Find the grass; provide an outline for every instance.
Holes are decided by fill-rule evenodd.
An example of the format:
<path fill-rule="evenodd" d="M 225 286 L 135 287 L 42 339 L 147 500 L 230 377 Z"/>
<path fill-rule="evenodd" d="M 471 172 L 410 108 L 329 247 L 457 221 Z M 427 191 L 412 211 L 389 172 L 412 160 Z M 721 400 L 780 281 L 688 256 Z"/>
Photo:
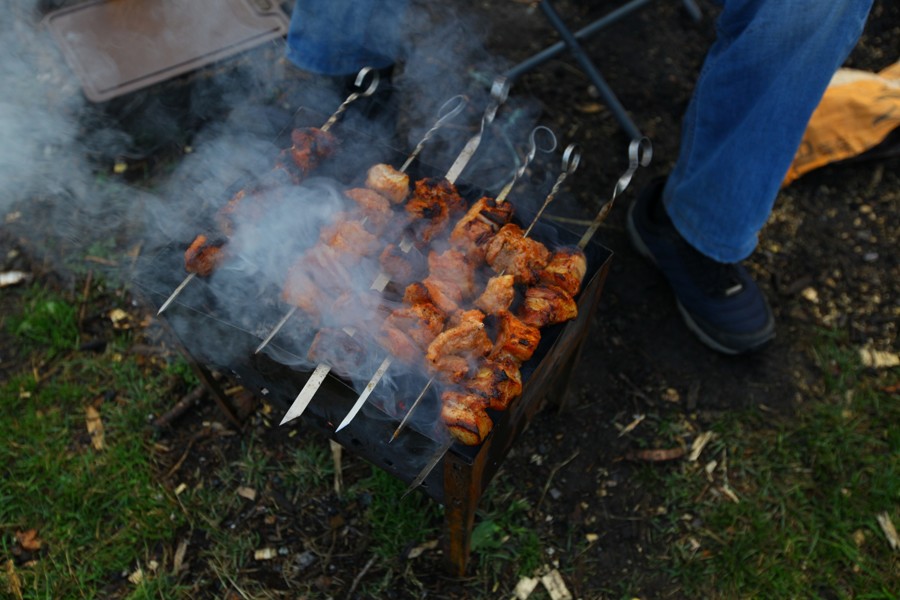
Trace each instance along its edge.
<path fill-rule="evenodd" d="M 187 390 L 198 382 L 184 362 L 164 363 L 142 360 L 128 352 L 130 332 L 115 332 L 102 354 L 80 353 L 76 304 L 37 285 L 25 291 L 20 313 L 3 316 L 1 325 L 28 356 L 19 372 L 0 385 L 0 566 L 0 590 L 15 598 L 185 598 L 200 595 L 282 599 L 289 579 L 290 594 L 312 598 L 328 596 L 332 564 L 349 556 L 368 564 L 339 563 L 344 589 L 361 573 L 354 592 L 363 597 L 379 597 L 402 590 L 415 597 L 428 592 L 416 574 L 426 564 L 407 559 L 410 550 L 439 538 L 442 510 L 420 493 L 402 497 L 405 485 L 380 470 L 347 456 L 343 467 L 348 486 L 340 497 L 331 492 L 335 469 L 330 450 L 320 437 L 289 434 L 278 443 L 268 438 L 274 429 L 258 425 L 207 444 L 205 466 L 185 466 L 174 479 L 161 476 L 147 419 L 172 403 L 167 391 L 175 379 Z M 780 597 L 895 598 L 900 585 L 900 553 L 891 550 L 876 518 L 883 513 L 900 525 L 900 409 L 896 400 L 897 372 L 865 370 L 851 346 L 835 334 L 823 334 L 815 348 L 823 379 L 791 419 L 757 411 L 725 414 L 710 426 L 714 434 L 698 460 L 644 469 L 642 485 L 660 496 L 667 510 L 655 520 L 654 552 L 686 597 L 723 598 Z M 482 499 L 472 541 L 474 576 L 466 585 L 474 597 L 493 597 L 546 564 L 553 540 L 543 539 L 530 505 L 501 475 Z M 671 442 L 693 436 L 693 426 L 678 412 L 647 418 L 658 439 Z M 89 408 L 98 411 L 103 427 L 103 449 L 96 448 L 87 428 Z M 172 572 L 176 546 L 190 541 L 188 577 Z M 35 529 L 41 548 L 25 553 L 16 536 Z M 278 541 L 282 524 L 297 533 L 306 519 L 312 533 Z M 315 566 L 290 572 L 293 559 L 306 552 L 314 557 Z M 640 596 L 640 582 L 621 580 L 620 597 Z M 254 558 L 260 548 L 276 549 L 278 557 L 265 564 Z M 286 512 L 270 496 L 276 489 L 296 512 Z M 237 492 L 240 488 L 258 491 L 260 501 L 249 500 Z M 140 567 L 145 575 L 139 583 L 126 579 Z M 187 484 L 177 495 L 172 489 L 182 480 Z"/>
<path fill-rule="evenodd" d="M 854 350 L 833 335 L 823 335 L 817 346 L 817 358 L 824 377 L 821 395 L 809 397 L 794 417 L 777 419 L 766 413 L 731 414 L 723 418 L 715 427 L 716 439 L 704 452 L 702 460 L 668 473 L 647 469 L 648 484 L 663 486 L 667 493 L 668 520 L 661 523 L 664 534 L 677 540 L 669 554 L 669 566 L 689 595 L 701 597 L 781 597 L 896 598 L 900 585 L 900 554 L 891 550 L 875 516 L 886 512 L 895 524 L 900 524 L 900 435 L 895 424 L 900 423 L 900 407 L 889 391 L 897 382 L 896 373 L 867 371 L 861 366 Z"/>
<path fill-rule="evenodd" d="M 19 374 L 0 384 L 0 410 L 5 417 L 0 421 L 0 469 L 0 557 L 22 556 L 15 534 L 34 529 L 41 545 L 17 567 L 7 563 L 0 589 L 11 589 L 13 577 L 20 582 L 22 598 L 94 598 L 109 594 L 110 587 L 125 586 L 125 597 L 139 598 L 174 592 L 178 587 L 160 576 L 134 586 L 124 578 L 139 566 L 161 561 L 160 548 L 169 542 L 183 521 L 173 497 L 156 481 L 147 436 L 138 435 L 145 427 L 147 414 L 162 401 L 161 373 L 147 373 L 131 358 L 123 358 L 121 337 L 100 355 L 70 354 L 78 339 L 75 306 L 41 289 L 33 289 L 24 313 L 9 320 L 10 330 L 29 348 L 42 348 L 35 353 L 42 368 Z M 98 411 L 103 427 L 102 446 L 87 431 L 88 407 Z"/>

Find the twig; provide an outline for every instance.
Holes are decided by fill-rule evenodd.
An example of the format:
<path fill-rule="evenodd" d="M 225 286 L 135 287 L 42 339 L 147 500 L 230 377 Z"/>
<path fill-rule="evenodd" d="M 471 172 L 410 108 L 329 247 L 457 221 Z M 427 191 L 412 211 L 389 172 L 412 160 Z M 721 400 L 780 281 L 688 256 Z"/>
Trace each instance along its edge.
<path fill-rule="evenodd" d="M 357 575 L 354 579 L 348 591 L 346 598 L 350 600 L 356 588 L 366 573 L 374 563 L 377 557 L 373 556 L 369 560 L 363 568 Z"/>
<path fill-rule="evenodd" d="M 86 276 L 85 283 L 83 288 L 81 305 L 79 311 L 78 322 L 79 330 L 83 323 L 92 281 L 92 269 L 89 269 Z"/>
<path fill-rule="evenodd" d="M 567 465 L 579 455 L 580 451 L 576 450 L 569 458 L 555 466 L 551 472 L 545 484 L 538 502 L 535 507 L 535 511 L 539 510 L 547 493 L 553 479 L 560 469 Z"/>
<path fill-rule="evenodd" d="M 212 430 L 209 428 L 205 428 L 195 433 L 191 438 L 190 438 L 186 447 L 180 458 L 172 468 L 168 472 L 165 478 L 168 479 L 172 477 L 180 468 L 187 457 L 192 447 L 196 441 L 211 434 Z"/>
<path fill-rule="evenodd" d="M 190 392 L 179 400 L 173 407 L 157 418 L 154 422 L 154 427 L 164 427 L 169 425 L 173 421 L 181 416 L 201 399 L 207 390 L 204 385 L 198 385 Z"/>

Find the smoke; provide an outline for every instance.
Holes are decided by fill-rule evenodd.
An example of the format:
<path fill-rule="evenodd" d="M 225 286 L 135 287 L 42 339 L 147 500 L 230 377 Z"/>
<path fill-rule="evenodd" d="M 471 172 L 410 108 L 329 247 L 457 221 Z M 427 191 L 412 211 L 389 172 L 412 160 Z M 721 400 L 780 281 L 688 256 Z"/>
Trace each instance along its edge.
<path fill-rule="evenodd" d="M 98 105 L 87 102 L 51 35 L 41 27 L 30 0 L 6 0 L 12 4 L 0 24 L 0 217 L 62 269 L 104 243 L 117 249 L 140 247 L 140 269 L 109 273 L 129 282 L 153 303 L 160 304 L 185 276 L 182 255 L 196 234 L 214 230 L 214 215 L 239 189 L 255 187 L 274 167 L 294 125 L 320 125 L 346 96 L 346 89 L 326 78 L 303 78 L 283 63 L 281 45 L 265 48 L 216 68 Z M 446 3 L 415 2 L 409 14 L 399 22 L 402 60 L 394 73 L 392 99 L 361 100 L 347 111 L 333 131 L 342 139 L 341 164 L 328 166 L 301 185 L 269 185 L 257 195 L 263 214 L 240 220 L 228 244 L 229 259 L 208 278 L 198 278 L 185 288 L 167 318 L 182 338 L 190 340 L 192 351 L 218 365 L 246 359 L 289 308 L 280 297 L 286 273 L 318 239 L 322 227 L 339 220 L 349 206 L 342 190 L 361 184 L 367 166 L 385 160 L 397 166 L 437 118 L 440 105 L 459 93 L 470 98 L 469 108 L 428 143 L 413 171 L 442 175 L 470 136 L 478 131 L 492 79 L 509 65 L 483 49 L 481 25 Z M 502 108 L 477 157 L 464 173 L 467 184 L 477 189 L 497 191 L 520 165 L 530 133 L 540 115 L 540 106 L 531 99 L 512 96 Z M 300 314 L 291 320 L 265 352 L 279 363 L 306 370 L 315 364 L 305 354 L 319 321 Z M 351 271 L 354 290 L 367 290 L 378 268 L 372 258 L 363 256 Z M 531 173 L 527 192 L 513 194 L 525 205 L 543 195 L 548 178 Z M 374 347 L 358 367 L 360 389 L 385 352 Z M 357 304 L 353 322 L 375 322 L 383 317 L 376 308 Z M 382 385 L 389 391 L 409 388 L 409 374 L 391 374 Z M 384 139 L 383 132 L 395 128 L 391 108 L 398 108 L 403 141 Z M 197 318 L 208 320 L 202 331 L 197 329 Z M 114 166 L 125 164 L 126 174 L 116 173 Z"/>

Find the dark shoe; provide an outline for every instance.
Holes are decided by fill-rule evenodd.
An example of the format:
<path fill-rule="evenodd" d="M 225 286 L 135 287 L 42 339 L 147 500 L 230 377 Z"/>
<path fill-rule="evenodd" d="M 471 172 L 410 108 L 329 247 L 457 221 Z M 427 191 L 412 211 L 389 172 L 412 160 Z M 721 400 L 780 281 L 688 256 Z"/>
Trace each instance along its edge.
<path fill-rule="evenodd" d="M 650 183 L 630 207 L 627 216 L 627 228 L 633 244 L 641 254 L 653 261 L 667 279 L 675 294 L 678 307 L 689 328 L 709 347 L 726 354 L 738 354 L 759 349 L 775 337 L 773 313 L 764 295 L 745 268 L 738 264 L 719 263 L 705 256 L 688 244 L 675 229 L 664 208 L 661 199 L 665 181 L 663 177 Z"/>

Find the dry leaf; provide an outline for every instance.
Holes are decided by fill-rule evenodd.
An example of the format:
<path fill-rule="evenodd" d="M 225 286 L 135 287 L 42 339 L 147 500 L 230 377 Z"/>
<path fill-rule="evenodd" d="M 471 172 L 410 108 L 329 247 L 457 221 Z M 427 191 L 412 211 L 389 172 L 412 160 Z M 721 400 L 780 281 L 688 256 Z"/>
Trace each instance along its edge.
<path fill-rule="evenodd" d="M 27 281 L 31 278 L 30 274 L 20 271 L 8 271 L 0 273 L 0 288 L 16 285 Z"/>
<path fill-rule="evenodd" d="M 408 553 L 407 558 L 412 559 L 416 558 L 422 555 L 426 551 L 435 549 L 438 545 L 438 540 L 432 540 L 419 545 L 414 548 Z"/>
<path fill-rule="evenodd" d="M 563 579 L 558 570 L 554 569 L 541 577 L 541 582 L 549 594 L 552 600 L 572 600 L 573 597 L 567 588 Z"/>
<path fill-rule="evenodd" d="M 23 600 L 21 581 L 15 568 L 15 566 L 12 560 L 8 559 L 5 564 L 7 584 L 7 588 L 12 597 L 18 600 Z"/>
<path fill-rule="evenodd" d="M 685 452 L 684 448 L 670 448 L 666 449 L 649 449 L 637 451 L 630 454 L 630 458 L 636 460 L 652 462 L 658 462 L 678 459 L 684 456 Z"/>
<path fill-rule="evenodd" d="M 588 102 L 590 103 L 581 104 L 576 106 L 576 110 L 582 113 L 587 114 L 595 114 L 601 112 L 606 108 L 600 103 L 596 102 Z"/>
<path fill-rule="evenodd" d="M 885 368 L 900 366 L 900 355 L 890 352 L 877 350 L 870 348 L 861 348 L 859 351 L 860 358 L 864 366 L 872 368 Z"/>
<path fill-rule="evenodd" d="M 516 600 L 526 600 L 531 594 L 537 586 L 540 581 L 538 578 L 524 577 L 519 580 L 514 591 L 514 596 Z"/>
<path fill-rule="evenodd" d="M 739 498 L 733 490 L 728 484 L 724 484 L 720 489 L 726 497 L 727 497 L 736 504 L 740 502 Z"/>
<path fill-rule="evenodd" d="M 104 427 L 98 410 L 92 406 L 88 405 L 85 409 L 86 415 L 86 423 L 87 431 L 91 438 L 91 443 L 94 449 L 99 451 L 105 449 L 104 432 Z"/>
<path fill-rule="evenodd" d="M 114 329 L 124 330 L 131 328 L 130 317 L 122 308 L 115 308 L 108 312 L 108 316 L 112 322 Z"/>
<path fill-rule="evenodd" d="M 703 450 L 710 440 L 714 437 L 714 433 L 710 431 L 702 433 L 695 438 L 692 444 L 691 451 L 688 458 L 689 461 L 693 462 L 697 461 Z"/>
<path fill-rule="evenodd" d="M 34 552 L 41 549 L 42 541 L 37 536 L 37 529 L 29 529 L 24 531 L 18 531 L 14 534 L 16 539 L 21 548 L 29 552 Z"/>
<path fill-rule="evenodd" d="M 620 431 L 619 436 L 620 437 L 627 434 L 635 429 L 647 416 L 643 415 L 636 415 L 633 421 L 630 423 Z"/>
<path fill-rule="evenodd" d="M 253 501 L 256 499 L 257 493 L 255 489 L 248 487 L 243 487 L 237 487 L 236 493 L 240 496 L 248 500 Z"/>
<path fill-rule="evenodd" d="M 342 465 L 342 449 L 341 445 L 333 440 L 329 440 L 334 467 L 334 490 L 337 495 L 340 496 L 343 488 Z"/>
<path fill-rule="evenodd" d="M 181 571 L 184 566 L 184 560 L 188 544 L 187 538 L 180 541 L 175 553 L 173 561 L 173 575 L 177 575 Z"/>
<path fill-rule="evenodd" d="M 889 514 L 886 512 L 882 512 L 875 516 L 881 528 L 887 539 L 890 546 L 893 550 L 900 550 L 900 538 L 891 519 Z"/>
<path fill-rule="evenodd" d="M 259 549 L 254 552 L 254 558 L 259 561 L 266 560 L 270 560 L 277 557 L 277 550 L 269 547 L 270 548 L 265 548 Z"/>

